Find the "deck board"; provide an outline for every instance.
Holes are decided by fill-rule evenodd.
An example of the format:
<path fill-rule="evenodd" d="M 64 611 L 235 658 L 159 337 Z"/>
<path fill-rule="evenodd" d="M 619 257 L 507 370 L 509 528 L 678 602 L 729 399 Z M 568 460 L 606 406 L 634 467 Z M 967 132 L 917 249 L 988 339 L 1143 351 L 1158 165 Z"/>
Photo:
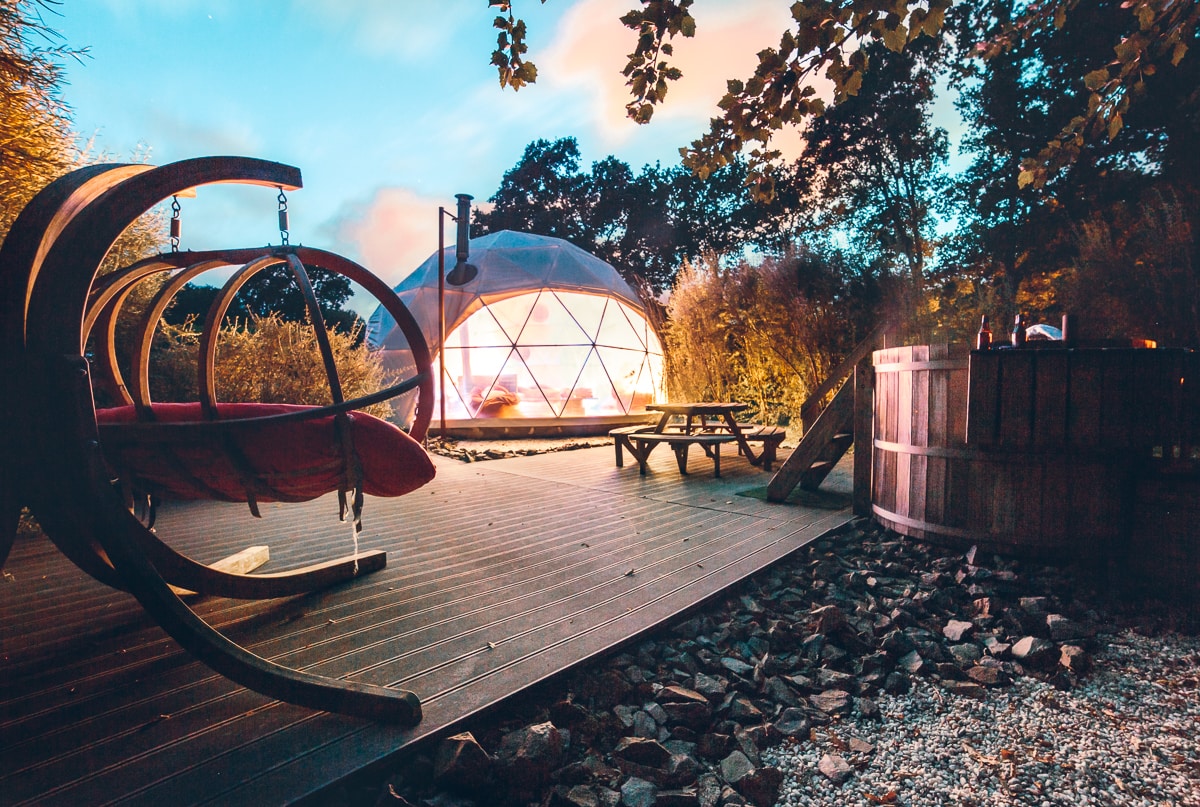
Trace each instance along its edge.
<path fill-rule="evenodd" d="M 421 697 L 425 716 L 419 726 L 405 729 L 294 707 L 245 690 L 194 661 L 145 616 L 133 598 L 92 581 L 43 541 L 19 540 L 7 567 L 15 579 L 0 585 L 0 790 L 6 804 L 123 804 L 288 803 L 311 796 L 364 767 L 381 765 L 407 745 L 448 729 L 505 697 L 647 631 L 849 520 L 850 510 L 776 505 L 736 494 L 770 480 L 727 446 L 722 458 L 723 478 L 711 478 L 711 464 L 696 452 L 688 477 L 678 474 L 672 452 L 655 452 L 645 477 L 635 467 L 614 468 L 611 446 L 471 464 L 437 458 L 438 478 L 402 499 L 368 499 L 359 547 L 389 552 L 386 569 L 318 593 L 267 601 L 193 598 L 192 605 L 206 620 L 260 656 L 322 674 L 411 689 Z M 250 518 L 244 506 L 209 503 L 177 505 L 160 515 L 158 534 L 194 557 L 210 562 L 253 544 L 269 544 L 272 558 L 263 571 L 293 568 L 352 551 L 349 527 L 336 521 L 337 504 L 328 498 L 301 505 L 265 505 L 262 520 Z M 849 494 L 848 465 L 832 476 L 825 486 Z"/>

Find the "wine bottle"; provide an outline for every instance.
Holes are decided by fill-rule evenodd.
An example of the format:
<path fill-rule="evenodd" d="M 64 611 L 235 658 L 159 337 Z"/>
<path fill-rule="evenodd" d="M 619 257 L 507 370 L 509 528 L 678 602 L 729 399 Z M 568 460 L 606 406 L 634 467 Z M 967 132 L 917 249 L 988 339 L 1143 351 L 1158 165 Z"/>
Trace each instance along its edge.
<path fill-rule="evenodd" d="M 987 350 L 991 348 L 992 342 L 992 333 L 989 324 L 988 316 L 984 314 L 981 319 L 981 324 L 976 339 L 976 350 Z"/>
<path fill-rule="evenodd" d="M 1011 343 L 1014 348 L 1025 346 L 1026 341 L 1026 328 L 1025 319 L 1023 315 L 1019 313 L 1015 317 L 1011 337 Z"/>

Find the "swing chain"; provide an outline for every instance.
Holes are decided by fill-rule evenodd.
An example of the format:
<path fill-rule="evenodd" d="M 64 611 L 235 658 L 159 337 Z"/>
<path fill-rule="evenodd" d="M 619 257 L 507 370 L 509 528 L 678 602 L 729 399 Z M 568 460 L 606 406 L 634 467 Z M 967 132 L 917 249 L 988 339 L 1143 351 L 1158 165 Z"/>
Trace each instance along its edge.
<path fill-rule="evenodd" d="M 278 207 L 279 228 L 282 246 L 289 246 L 289 224 L 288 207 L 287 198 L 281 186 L 277 197 Z"/>
<path fill-rule="evenodd" d="M 178 252 L 181 232 L 181 208 L 177 196 L 173 196 L 171 206 L 172 215 L 170 221 L 170 228 L 169 232 L 171 252 L 174 253 Z"/>

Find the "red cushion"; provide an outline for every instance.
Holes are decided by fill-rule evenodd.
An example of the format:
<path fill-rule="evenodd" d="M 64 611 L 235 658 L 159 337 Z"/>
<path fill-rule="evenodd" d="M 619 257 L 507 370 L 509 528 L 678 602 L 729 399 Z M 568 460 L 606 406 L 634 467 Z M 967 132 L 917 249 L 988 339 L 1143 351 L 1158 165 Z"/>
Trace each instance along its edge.
<path fill-rule="evenodd" d="M 156 443 L 152 439 L 135 442 L 113 441 L 104 446 L 105 426 L 137 422 L 136 407 L 126 406 L 96 411 L 105 457 L 116 472 L 139 488 L 171 498 L 247 501 L 244 483 L 227 447 L 218 439 L 190 443 Z M 305 501 L 347 487 L 342 445 L 337 437 L 333 415 L 317 418 L 272 424 L 231 432 L 233 454 L 240 453 L 264 487 L 255 491 L 258 501 Z M 376 496 L 399 496 L 421 487 L 435 476 L 435 468 L 422 446 L 394 425 L 366 413 L 350 412 L 352 442 L 362 466 L 365 493 Z M 217 405 L 218 421 L 238 420 L 313 409 L 309 407 L 284 404 L 230 403 Z M 156 423 L 204 422 L 200 403 L 159 403 L 151 406 Z"/>

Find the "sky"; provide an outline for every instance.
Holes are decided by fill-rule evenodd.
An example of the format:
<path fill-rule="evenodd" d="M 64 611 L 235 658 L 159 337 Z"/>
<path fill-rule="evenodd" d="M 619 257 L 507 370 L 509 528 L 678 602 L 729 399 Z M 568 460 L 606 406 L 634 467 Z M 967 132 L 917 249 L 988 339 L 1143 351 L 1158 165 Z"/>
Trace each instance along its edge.
<path fill-rule="evenodd" d="M 538 82 L 517 92 L 501 89 L 490 56 L 497 38 L 487 0 L 66 0 L 47 21 L 71 47 L 88 49 L 82 60 L 66 62 L 65 99 L 73 109 L 76 129 L 93 153 L 121 163 L 147 153 L 153 165 L 206 155 L 246 155 L 298 166 L 305 186 L 289 194 L 290 240 L 352 257 L 393 286 L 437 249 L 437 206 L 454 209 L 456 193 L 468 193 L 484 204 L 533 139 L 578 138 L 584 169 L 611 154 L 639 170 L 644 164 L 677 164 L 680 148 L 705 132 L 728 79 L 751 75 L 759 49 L 776 44 L 789 22 L 788 3 L 781 0 L 696 0 L 692 12 L 699 25 L 696 38 L 676 41 L 676 64 L 684 72 L 649 125 L 638 126 L 625 118 L 626 89 L 620 71 L 635 42 L 618 20 L 636 0 L 517 0 L 516 13 L 529 24 L 529 57 L 539 68 Z M 209 185 L 182 202 L 182 250 L 279 244 L 275 189 Z M 373 299 L 357 296 L 350 305 L 366 316 L 374 307 Z M 447 242 L 453 241 L 453 223 L 447 220 Z"/>

